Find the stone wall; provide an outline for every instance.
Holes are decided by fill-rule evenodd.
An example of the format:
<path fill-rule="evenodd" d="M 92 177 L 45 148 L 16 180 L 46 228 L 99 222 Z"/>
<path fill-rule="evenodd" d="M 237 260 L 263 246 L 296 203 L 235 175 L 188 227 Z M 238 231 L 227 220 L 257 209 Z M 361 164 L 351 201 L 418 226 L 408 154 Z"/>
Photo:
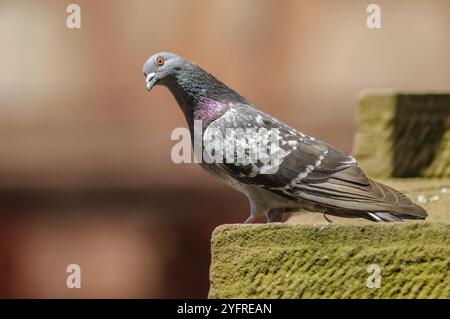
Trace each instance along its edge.
<path fill-rule="evenodd" d="M 312 226 L 277 224 L 253 225 L 224 225 L 217 228 L 212 236 L 212 260 L 210 277 L 211 281 L 210 298 L 450 298 L 450 225 L 443 223 L 417 223 L 388 224 Z M 367 281 L 373 282 L 370 277 L 374 270 L 368 272 L 368 267 L 373 264 L 378 265 L 380 270 L 380 288 L 368 288 Z"/>
<path fill-rule="evenodd" d="M 358 110 L 358 119 L 355 146 L 355 153 L 359 164 L 371 177 L 450 177 L 450 94 L 405 94 L 383 91 L 367 91 L 361 98 Z"/>

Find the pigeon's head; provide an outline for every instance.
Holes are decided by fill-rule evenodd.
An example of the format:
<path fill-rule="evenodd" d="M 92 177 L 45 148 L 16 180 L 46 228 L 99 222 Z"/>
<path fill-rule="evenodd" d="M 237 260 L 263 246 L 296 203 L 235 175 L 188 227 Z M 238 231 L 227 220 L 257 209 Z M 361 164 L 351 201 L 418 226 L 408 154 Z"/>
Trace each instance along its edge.
<path fill-rule="evenodd" d="M 164 80 L 171 77 L 174 73 L 182 67 L 186 60 L 179 56 L 175 54 L 168 52 L 161 52 L 153 55 L 145 62 L 143 67 L 143 71 L 146 81 L 147 90 L 150 91 L 154 85 L 160 84 L 164 84 Z"/>

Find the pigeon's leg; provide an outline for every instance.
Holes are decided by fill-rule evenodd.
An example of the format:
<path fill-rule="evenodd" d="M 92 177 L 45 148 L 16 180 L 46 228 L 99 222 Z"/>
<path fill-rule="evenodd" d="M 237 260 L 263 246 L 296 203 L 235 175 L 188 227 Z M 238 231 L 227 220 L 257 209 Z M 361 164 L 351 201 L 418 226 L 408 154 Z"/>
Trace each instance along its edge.
<path fill-rule="evenodd" d="M 256 216 L 250 215 L 244 222 L 244 224 L 249 224 L 253 222 L 255 220 Z"/>
<path fill-rule="evenodd" d="M 266 208 L 263 206 L 259 205 L 259 202 L 253 199 L 253 198 L 249 196 L 251 212 L 249 217 L 246 219 L 244 223 L 247 224 L 251 223 L 260 215 L 262 215 L 266 213 Z"/>

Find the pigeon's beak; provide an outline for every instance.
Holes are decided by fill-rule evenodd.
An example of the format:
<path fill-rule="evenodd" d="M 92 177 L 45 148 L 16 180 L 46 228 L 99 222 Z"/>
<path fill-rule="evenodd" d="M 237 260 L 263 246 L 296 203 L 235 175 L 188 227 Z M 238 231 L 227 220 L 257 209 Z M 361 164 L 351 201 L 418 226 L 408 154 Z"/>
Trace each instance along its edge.
<path fill-rule="evenodd" d="M 157 79 L 156 76 L 156 72 L 151 72 L 153 73 L 149 73 L 146 78 L 146 82 L 147 90 L 150 91 L 154 85 Z"/>

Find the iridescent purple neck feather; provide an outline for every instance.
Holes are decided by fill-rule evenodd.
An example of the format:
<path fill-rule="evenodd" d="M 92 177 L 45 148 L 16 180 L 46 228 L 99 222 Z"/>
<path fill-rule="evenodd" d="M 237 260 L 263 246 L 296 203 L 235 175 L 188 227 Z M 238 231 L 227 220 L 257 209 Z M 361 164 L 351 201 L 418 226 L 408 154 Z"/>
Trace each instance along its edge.
<path fill-rule="evenodd" d="M 190 62 L 186 61 L 181 67 L 174 71 L 172 75 L 165 78 L 162 84 L 168 87 L 182 110 L 192 133 L 194 120 L 202 120 L 202 124 L 203 128 L 207 127 L 210 123 L 221 116 L 236 104 L 244 104 L 251 105 L 246 99 L 228 87 L 212 75 Z"/>

